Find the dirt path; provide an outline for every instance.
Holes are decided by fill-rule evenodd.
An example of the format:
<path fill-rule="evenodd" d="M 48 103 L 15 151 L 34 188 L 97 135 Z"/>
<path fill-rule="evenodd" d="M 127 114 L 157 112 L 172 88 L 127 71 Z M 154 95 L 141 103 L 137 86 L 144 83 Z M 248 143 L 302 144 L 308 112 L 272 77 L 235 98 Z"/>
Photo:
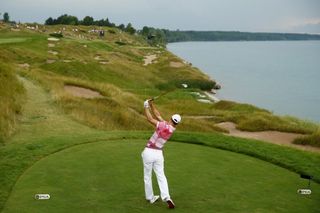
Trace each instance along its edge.
<path fill-rule="evenodd" d="M 23 107 L 23 111 L 21 119 L 21 123 L 19 127 L 19 131 L 11 138 L 11 142 L 23 142 L 32 143 L 33 139 L 39 140 L 39 138 L 51 136 L 85 133 L 92 130 L 90 128 L 72 120 L 72 119 L 65 115 L 58 109 L 53 105 L 53 101 L 51 95 L 38 85 L 35 83 L 27 79 L 22 77 L 18 77 L 23 84 L 26 90 L 27 94 L 27 100 Z"/>
<path fill-rule="evenodd" d="M 290 133 L 281 132 L 277 131 L 267 131 L 253 132 L 243 131 L 236 129 L 236 127 L 235 123 L 229 122 L 224 122 L 216 125 L 216 126 L 220 127 L 229 131 L 229 134 L 225 134 L 228 135 L 234 136 L 238 137 L 255 139 L 264 141 L 280 145 L 283 145 L 293 147 L 298 149 L 316 152 L 320 152 L 320 148 L 312 147 L 313 146 L 301 145 L 293 144 L 292 141 L 296 138 L 303 135 L 300 134 Z"/>

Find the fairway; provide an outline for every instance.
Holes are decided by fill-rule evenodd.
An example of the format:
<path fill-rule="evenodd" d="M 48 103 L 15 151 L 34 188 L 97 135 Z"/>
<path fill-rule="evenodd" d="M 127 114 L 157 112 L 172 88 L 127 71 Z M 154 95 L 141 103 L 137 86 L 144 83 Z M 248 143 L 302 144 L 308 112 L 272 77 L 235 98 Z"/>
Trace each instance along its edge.
<path fill-rule="evenodd" d="M 105 141 L 75 146 L 48 156 L 37 162 L 22 175 L 14 187 L 3 212 L 140 212 L 163 212 L 167 210 L 166 204 L 161 202 L 151 205 L 145 201 L 143 185 L 143 169 L 140 156 L 146 140 L 116 140 L 114 141 Z M 243 155 L 203 146 L 173 142 L 169 142 L 166 146 L 164 153 L 165 157 L 165 171 L 168 179 L 171 195 L 176 204 L 175 212 L 318 212 L 320 200 L 320 188 L 318 184 L 312 183 L 313 195 L 308 197 L 296 194 L 297 189 L 307 185 L 306 181 L 300 179 L 297 174 L 263 161 Z M 34 195 L 38 193 L 50 193 L 51 200 L 35 200 Z M 159 191 L 154 177 L 154 192 L 159 195 Z"/>
<path fill-rule="evenodd" d="M 31 39 L 29 38 L 0 38 L 0 44 L 4 44 L 15 43 L 25 42 Z"/>

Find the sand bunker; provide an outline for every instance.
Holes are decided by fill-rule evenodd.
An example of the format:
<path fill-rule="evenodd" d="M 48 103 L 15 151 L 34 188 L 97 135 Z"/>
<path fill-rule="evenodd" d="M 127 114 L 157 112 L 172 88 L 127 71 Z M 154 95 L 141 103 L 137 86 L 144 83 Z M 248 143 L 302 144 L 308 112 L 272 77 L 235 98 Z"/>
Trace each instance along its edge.
<path fill-rule="evenodd" d="M 49 50 L 48 53 L 55 55 L 58 55 L 58 52 L 57 51 L 53 51 Z"/>
<path fill-rule="evenodd" d="M 11 31 L 19 32 L 21 30 L 16 28 L 11 28 Z"/>
<path fill-rule="evenodd" d="M 24 68 L 29 68 L 31 66 L 27 63 L 23 63 L 25 64 L 19 64 L 19 67 Z"/>
<path fill-rule="evenodd" d="M 212 103 L 210 100 L 206 99 L 197 99 L 198 102 L 205 103 Z"/>
<path fill-rule="evenodd" d="M 51 43 L 48 43 L 48 47 L 55 47 L 55 44 Z"/>
<path fill-rule="evenodd" d="M 288 133 L 276 131 L 269 131 L 251 132 L 243 131 L 236 129 L 236 124 L 231 122 L 225 122 L 215 125 L 221 128 L 225 129 L 229 131 L 229 134 L 225 134 L 238 137 L 255 139 L 264 141 L 280 145 L 283 145 L 309 151 L 320 152 L 320 148 L 318 148 L 310 146 L 293 144 L 292 141 L 296 138 L 302 136 L 301 134 L 292 133 Z"/>
<path fill-rule="evenodd" d="M 147 55 L 149 56 L 145 56 L 144 61 L 144 66 L 146 66 L 153 63 L 153 61 L 158 57 L 155 55 Z"/>
<path fill-rule="evenodd" d="M 97 55 L 93 58 L 98 61 L 99 61 L 100 64 L 104 64 L 102 65 L 108 64 L 109 61 L 101 57 L 101 55 Z"/>
<path fill-rule="evenodd" d="M 98 55 L 93 58 L 96 60 L 101 60 L 101 56 L 99 55 Z"/>
<path fill-rule="evenodd" d="M 57 61 L 53 59 L 48 59 L 47 58 L 46 63 L 51 64 Z"/>
<path fill-rule="evenodd" d="M 61 39 L 55 38 L 53 38 L 51 37 L 46 40 L 51 41 L 59 41 Z"/>
<path fill-rule="evenodd" d="M 211 100 L 216 103 L 220 101 L 220 99 L 216 97 L 213 93 L 209 92 L 204 92 L 210 100 Z"/>
<path fill-rule="evenodd" d="M 81 87 L 77 86 L 69 85 L 65 85 L 64 88 L 65 91 L 70 94 L 76 97 L 87 98 L 87 99 L 102 98 L 103 96 L 98 92 L 91 89 Z"/>
<path fill-rule="evenodd" d="M 177 68 L 183 67 L 185 65 L 183 63 L 179 62 L 170 62 L 170 67 Z"/>

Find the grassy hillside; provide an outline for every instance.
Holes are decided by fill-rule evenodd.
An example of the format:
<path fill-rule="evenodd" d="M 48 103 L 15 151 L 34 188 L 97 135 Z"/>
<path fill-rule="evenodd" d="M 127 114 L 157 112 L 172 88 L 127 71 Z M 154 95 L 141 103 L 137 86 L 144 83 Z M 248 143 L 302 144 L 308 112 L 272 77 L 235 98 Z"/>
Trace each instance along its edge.
<path fill-rule="evenodd" d="M 164 112 L 165 117 L 177 111 L 186 117 L 180 129 L 191 131 L 222 131 L 213 124 L 222 121 L 234 121 L 240 129 L 252 131 L 261 130 L 276 130 L 303 133 L 310 133 L 316 130 L 317 126 L 310 123 L 291 118 L 275 116 L 266 110 L 259 109 L 253 106 L 225 101 L 215 104 L 205 104 L 196 101 L 196 96 L 190 92 L 201 92 L 201 89 L 212 87 L 214 82 L 196 68 L 186 64 L 179 58 L 162 48 L 150 47 L 140 36 L 128 34 L 118 30 L 104 27 L 106 34 L 102 39 L 97 33 L 89 33 L 95 27 L 75 26 L 39 26 L 37 30 L 30 30 L 23 25 L 18 29 L 12 29 L 7 25 L 1 25 L 0 43 L 1 47 L 0 59 L 2 63 L 11 65 L 16 73 L 38 82 L 52 94 L 56 104 L 75 119 L 90 126 L 104 130 L 124 129 L 143 130 L 147 128 L 142 112 L 141 104 L 143 100 L 160 94 L 173 88 L 178 89 L 158 101 L 160 110 Z M 64 91 L 64 85 L 77 85 L 98 91 L 105 97 L 102 99 L 86 99 L 74 97 Z M 64 37 L 56 41 L 48 40 L 50 34 L 61 31 Z M 156 55 L 154 63 L 144 66 L 144 58 L 148 55 Z M 191 117 L 202 115 L 212 116 L 211 118 L 195 119 Z M 182 89 L 181 82 L 189 85 L 189 89 Z M 172 66 L 170 62 L 181 64 L 177 67 Z"/>

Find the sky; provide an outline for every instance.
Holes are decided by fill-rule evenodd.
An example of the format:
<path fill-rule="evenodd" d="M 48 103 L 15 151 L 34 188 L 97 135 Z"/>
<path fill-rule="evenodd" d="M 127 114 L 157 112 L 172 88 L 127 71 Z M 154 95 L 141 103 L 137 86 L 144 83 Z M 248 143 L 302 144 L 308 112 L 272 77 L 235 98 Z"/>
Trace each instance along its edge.
<path fill-rule="evenodd" d="M 287 32 L 310 33 L 320 33 L 320 0 L 188 0 L 80 0 L 0 0 L 0 12 L 2 17 L 4 12 L 8 12 L 11 20 L 26 22 L 34 22 L 43 23 L 49 17 L 56 18 L 63 14 L 67 14 L 77 16 L 80 20 L 87 15 L 91 16 L 95 19 L 109 18 L 110 21 L 116 23 L 117 25 L 131 23 L 135 28 L 140 29 L 145 26 L 175 30 L 212 30 L 235 31 L 260 32 Z"/>

